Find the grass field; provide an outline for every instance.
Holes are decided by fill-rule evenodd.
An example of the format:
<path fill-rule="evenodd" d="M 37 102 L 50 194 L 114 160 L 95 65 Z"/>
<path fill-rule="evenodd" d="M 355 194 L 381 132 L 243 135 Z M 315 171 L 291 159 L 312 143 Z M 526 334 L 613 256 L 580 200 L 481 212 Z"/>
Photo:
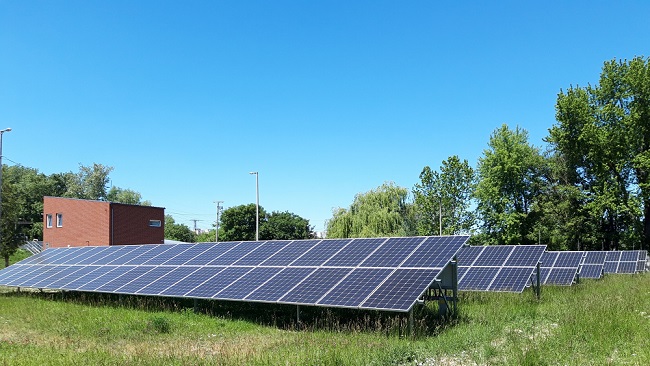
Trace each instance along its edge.
<path fill-rule="evenodd" d="M 459 319 L 442 323 L 426 309 L 416 314 L 417 337 L 413 338 L 400 336 L 404 329 L 405 318 L 382 313 L 304 308 L 301 325 L 295 323 L 295 307 L 257 304 L 201 302 L 203 311 L 194 313 L 192 304 L 161 298 L 124 297 L 71 293 L 17 293 L 9 289 L 0 294 L 0 365 L 84 364 L 99 365 L 213 365 L 271 364 L 310 365 L 383 365 L 394 364 L 461 365 L 565 365 L 650 365 L 650 274 L 638 275 L 608 275 L 602 280 L 585 281 L 569 288 L 544 287 L 541 301 L 536 300 L 529 289 L 524 294 L 490 293 L 464 293 L 461 298 Z"/>

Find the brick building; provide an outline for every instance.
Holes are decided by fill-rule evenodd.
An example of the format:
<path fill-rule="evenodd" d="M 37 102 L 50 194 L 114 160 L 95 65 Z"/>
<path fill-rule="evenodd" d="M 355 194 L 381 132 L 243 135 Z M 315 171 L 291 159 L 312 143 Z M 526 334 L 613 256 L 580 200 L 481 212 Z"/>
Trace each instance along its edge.
<path fill-rule="evenodd" d="M 164 208 L 147 206 L 133 205 L 101 201 L 86 200 L 45 196 L 44 200 L 43 237 L 44 248 L 53 247 L 82 246 L 97 246 L 143 244 L 162 244 L 164 240 Z"/>

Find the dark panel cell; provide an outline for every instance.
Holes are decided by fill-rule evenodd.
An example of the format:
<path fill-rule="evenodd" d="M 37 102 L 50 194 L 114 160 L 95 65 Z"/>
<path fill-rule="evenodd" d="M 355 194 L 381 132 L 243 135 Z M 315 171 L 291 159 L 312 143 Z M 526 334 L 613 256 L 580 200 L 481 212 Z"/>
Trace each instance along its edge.
<path fill-rule="evenodd" d="M 314 268 L 286 268 L 276 275 L 263 285 L 246 297 L 246 300 L 252 300 L 276 302 L 289 291 L 303 280 L 316 269 Z"/>
<path fill-rule="evenodd" d="M 207 298 L 211 298 L 214 296 L 248 272 L 254 268 L 252 267 L 228 267 L 220 272 L 186 294 L 187 297 Z"/>
<path fill-rule="evenodd" d="M 227 267 L 199 267 L 199 269 L 191 275 L 183 279 L 161 292 L 162 295 L 181 297 L 185 295 L 213 277 L 214 276 L 225 269 Z"/>
<path fill-rule="evenodd" d="M 385 310 L 398 311 L 404 312 L 409 310 L 433 282 L 435 278 L 440 272 L 440 270 L 434 269 L 398 269 L 361 305 L 366 308 Z"/>
<path fill-rule="evenodd" d="M 242 259 L 249 255 L 253 254 L 258 247 L 263 246 L 269 242 L 255 241 L 248 241 L 246 242 L 242 242 L 238 245 L 234 247 L 230 250 L 209 263 L 211 265 L 231 265 L 235 263 L 244 265 L 247 263 L 240 263 Z M 249 265 L 254 265 L 261 260 L 251 257 L 251 264 Z"/>
<path fill-rule="evenodd" d="M 154 280 L 152 283 L 141 289 L 136 294 L 151 295 L 155 295 L 159 294 L 164 290 L 179 282 L 186 277 L 194 272 L 198 270 L 198 267 L 175 267 L 177 268 L 169 267 L 173 269 L 170 272 L 159 278 Z"/>
<path fill-rule="evenodd" d="M 530 283 L 531 275 L 534 269 L 530 268 L 509 267 L 507 268 L 502 268 L 499 272 L 490 286 L 489 291 L 521 292 L 525 289 L 526 285 Z"/>
<path fill-rule="evenodd" d="M 504 265 L 510 254 L 514 250 L 514 246 L 504 245 L 496 245 L 494 246 L 486 246 L 481 254 L 474 263 L 473 266 L 500 266 Z"/>
<path fill-rule="evenodd" d="M 441 236 L 439 237 L 427 237 L 423 243 L 408 257 L 401 267 L 406 267 L 415 268 L 419 267 L 424 268 L 443 268 L 456 254 L 469 238 L 469 236 Z"/>
<path fill-rule="evenodd" d="M 570 286 L 574 281 L 577 274 L 577 270 L 572 268 L 567 268 L 559 267 L 557 268 L 552 268 L 544 284 L 551 285 L 557 285 Z"/>
<path fill-rule="evenodd" d="M 546 245 L 520 245 L 516 246 L 508 259 L 504 265 L 508 267 L 513 266 L 532 267 L 535 267 L 540 260 L 546 248 Z"/>
<path fill-rule="evenodd" d="M 317 303 L 323 305 L 349 307 L 359 307 L 372 292 L 394 271 L 390 269 L 358 268 L 353 270 L 349 275 Z"/>
<path fill-rule="evenodd" d="M 282 270 L 282 268 L 276 267 L 257 267 L 252 270 L 215 295 L 214 298 L 220 299 L 241 300 L 260 286 L 266 282 Z"/>
<path fill-rule="evenodd" d="M 267 260 L 292 242 L 289 241 L 268 241 L 254 249 L 246 248 L 242 250 L 238 247 L 232 250 L 231 253 L 237 251 L 236 255 L 240 259 L 235 262 L 236 265 L 251 266 L 255 266 Z"/>
<path fill-rule="evenodd" d="M 341 266 L 354 267 L 358 266 L 372 253 L 384 243 L 388 240 L 385 238 L 381 238 L 379 239 L 355 239 L 324 263 L 325 266 Z M 371 263 L 363 264 L 364 267 L 378 267 L 375 262 Z M 384 264 L 383 267 L 388 267 L 388 264 Z"/>
<path fill-rule="evenodd" d="M 353 269 L 346 268 L 319 268 L 285 295 L 278 301 L 285 303 L 313 304 L 326 294 L 330 290 L 344 277 Z"/>
<path fill-rule="evenodd" d="M 185 265 L 197 265 L 201 266 L 206 265 L 238 245 L 241 242 L 218 242 L 220 243 L 207 244 L 211 246 L 206 250 L 200 254 L 185 263 Z"/>
<path fill-rule="evenodd" d="M 266 266 L 287 266 L 299 257 L 309 251 L 315 246 L 323 240 L 295 240 L 260 264 Z"/>
<path fill-rule="evenodd" d="M 459 290 L 478 291 L 487 291 L 490 285 L 499 271 L 500 267 L 473 267 L 468 269 L 464 275 L 459 281 L 458 286 Z"/>
<path fill-rule="evenodd" d="M 113 291 L 117 293 L 135 294 L 142 288 L 147 286 L 153 282 L 157 279 L 165 275 L 171 271 L 174 267 L 152 267 L 151 270 L 121 287 Z"/>
<path fill-rule="evenodd" d="M 361 264 L 362 267 L 397 267 L 408 257 L 409 257 L 416 248 L 426 240 L 420 237 L 416 237 L 414 238 L 390 238 L 382 245 Z"/>
<path fill-rule="evenodd" d="M 351 239 L 332 239 L 330 240 L 323 240 L 317 245 L 313 247 L 290 264 L 292 266 L 320 266 L 328 260 L 344 247 L 351 242 Z"/>

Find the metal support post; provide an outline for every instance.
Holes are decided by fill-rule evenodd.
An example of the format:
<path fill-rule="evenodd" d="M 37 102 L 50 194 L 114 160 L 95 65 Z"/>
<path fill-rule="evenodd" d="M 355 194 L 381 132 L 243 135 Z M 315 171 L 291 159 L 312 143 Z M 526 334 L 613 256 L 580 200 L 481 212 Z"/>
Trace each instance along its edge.
<path fill-rule="evenodd" d="M 300 307 L 298 304 L 296 307 L 296 319 L 298 325 L 300 322 Z"/>
<path fill-rule="evenodd" d="M 541 298 L 541 262 L 538 262 L 536 268 L 536 283 L 535 290 L 537 299 L 540 300 Z"/>

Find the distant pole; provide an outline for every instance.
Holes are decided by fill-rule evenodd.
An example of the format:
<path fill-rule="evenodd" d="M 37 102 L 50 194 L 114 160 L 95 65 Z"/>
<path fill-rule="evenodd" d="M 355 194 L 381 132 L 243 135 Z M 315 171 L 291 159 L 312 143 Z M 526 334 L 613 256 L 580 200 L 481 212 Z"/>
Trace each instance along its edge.
<path fill-rule="evenodd" d="M 442 199 L 440 195 L 439 206 L 439 236 L 442 236 Z"/>
<path fill-rule="evenodd" d="M 256 241 L 259 241 L 259 175 L 257 171 L 253 172 L 248 173 L 256 176 Z"/>
<path fill-rule="evenodd" d="M 5 128 L 7 129 L 0 130 L 0 247 L 2 247 L 2 235 L 1 224 L 2 204 L 2 137 L 5 132 L 7 132 L 11 131 L 11 128 Z M 5 266 L 9 265 L 5 262 Z"/>
<path fill-rule="evenodd" d="M 221 208 L 220 204 L 224 202 L 225 201 L 217 201 L 213 202 L 216 203 L 216 229 L 215 242 L 218 242 L 218 238 L 219 222 L 219 216 Z"/>

